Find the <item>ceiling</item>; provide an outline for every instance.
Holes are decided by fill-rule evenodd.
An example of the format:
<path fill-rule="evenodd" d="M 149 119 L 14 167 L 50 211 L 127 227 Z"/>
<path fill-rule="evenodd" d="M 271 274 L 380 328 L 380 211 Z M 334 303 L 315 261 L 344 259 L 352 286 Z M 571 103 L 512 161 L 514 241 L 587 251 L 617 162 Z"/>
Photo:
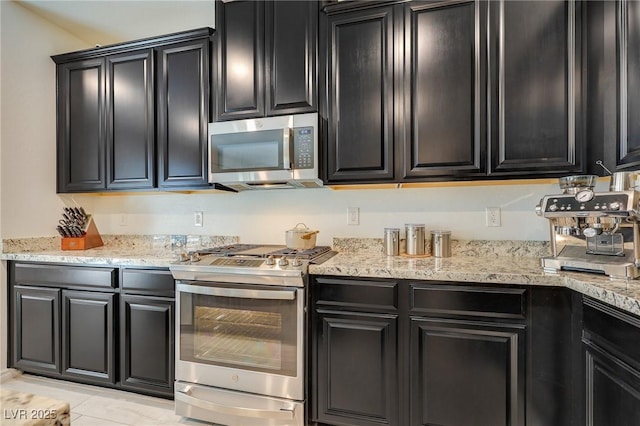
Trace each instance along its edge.
<path fill-rule="evenodd" d="M 214 26 L 214 0 L 64 0 L 17 0 L 17 4 L 62 28 L 88 43 L 88 47 L 118 43 L 197 28 Z"/>

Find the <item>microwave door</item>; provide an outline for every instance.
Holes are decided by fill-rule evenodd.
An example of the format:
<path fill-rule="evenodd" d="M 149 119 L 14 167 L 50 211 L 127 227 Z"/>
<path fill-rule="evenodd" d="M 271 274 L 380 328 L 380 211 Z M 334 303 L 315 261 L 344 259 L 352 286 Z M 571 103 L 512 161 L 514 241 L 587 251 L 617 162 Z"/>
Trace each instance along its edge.
<path fill-rule="evenodd" d="M 223 134 L 211 134 L 209 144 L 209 152 L 210 182 L 220 183 L 239 182 L 262 182 L 291 180 L 293 173 L 291 168 L 292 156 L 291 131 L 289 127 L 276 129 L 251 131 Z"/>

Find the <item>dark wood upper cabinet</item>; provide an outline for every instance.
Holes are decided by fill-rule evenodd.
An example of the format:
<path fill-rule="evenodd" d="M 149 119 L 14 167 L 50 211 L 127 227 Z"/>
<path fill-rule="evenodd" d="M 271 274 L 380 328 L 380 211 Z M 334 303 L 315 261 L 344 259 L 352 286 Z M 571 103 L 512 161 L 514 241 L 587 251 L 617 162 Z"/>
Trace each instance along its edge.
<path fill-rule="evenodd" d="M 489 176 L 507 176 L 512 175 L 539 176 L 583 171 L 585 158 L 582 88 L 582 3 L 572 1 L 523 1 L 519 2 L 497 1 L 489 3 L 489 70 L 490 158 Z"/>
<path fill-rule="evenodd" d="M 619 57 L 618 69 L 619 133 L 616 165 L 621 169 L 636 169 L 640 167 L 640 119 L 640 99 L 637 95 L 640 91 L 640 2 L 623 0 L 616 3 L 617 7 L 616 22 L 617 26 L 616 37 L 617 50 Z"/>
<path fill-rule="evenodd" d="M 584 140 L 582 42 L 583 7 L 581 2 L 567 1 L 502 1 L 469 1 L 353 2 L 333 3 L 325 7 L 320 20 L 321 61 L 328 102 L 321 112 L 327 121 L 326 154 L 326 183 L 412 182 L 438 180 L 553 176 L 584 171 L 587 148 Z"/>
<path fill-rule="evenodd" d="M 266 115 L 272 115 L 313 112 L 317 111 L 317 74 L 316 63 L 318 20 L 318 5 L 316 1 L 297 1 L 291 2 L 273 1 L 265 3 L 265 75 Z"/>
<path fill-rule="evenodd" d="M 216 5 L 217 54 L 216 59 L 216 75 L 215 79 L 217 90 L 216 96 L 217 102 L 216 121 L 255 117 L 260 117 L 264 115 L 264 75 L 262 71 L 264 60 L 264 2 L 254 1 L 240 1 L 225 3 L 217 0 Z"/>
<path fill-rule="evenodd" d="M 207 186 L 208 177 L 206 156 L 209 115 L 209 96 L 210 90 L 209 67 L 209 39 L 201 39 L 192 41 L 163 46 L 157 49 L 158 108 L 158 187 L 163 188 Z"/>
<path fill-rule="evenodd" d="M 216 1 L 216 24 L 217 36 L 214 75 L 216 86 L 215 119 L 218 121 L 317 111 L 316 57 L 318 4 L 314 1 L 283 2 L 279 1 L 240 1 L 228 2 Z"/>
<path fill-rule="evenodd" d="M 325 56 L 326 82 L 328 90 L 327 109 L 328 126 L 327 133 L 327 182 L 389 181 L 394 179 L 394 156 L 395 108 L 394 89 L 398 51 L 395 47 L 396 16 L 398 11 L 396 6 L 389 6 L 322 15 L 322 24 L 326 33 L 322 51 Z"/>
<path fill-rule="evenodd" d="M 53 56 L 52 58 L 57 65 L 57 88 L 58 192 L 87 192 L 208 187 L 206 157 L 207 126 L 210 119 L 210 57 L 212 28 L 203 28 L 184 32 Z"/>
<path fill-rule="evenodd" d="M 106 58 L 106 129 L 107 151 L 107 189 L 123 188 L 153 188 L 155 181 L 155 122 L 154 69 L 153 52 L 150 48 L 140 51 L 108 56 Z"/>
<path fill-rule="evenodd" d="M 438 3 L 417 1 L 408 3 L 404 6 L 405 21 L 404 54 L 405 141 L 402 178 L 407 180 L 430 176 L 467 176 L 482 175 L 485 170 L 485 135 L 483 94 L 485 89 L 485 26 L 481 24 L 486 20 L 486 2 L 472 2 Z"/>
<path fill-rule="evenodd" d="M 58 167 L 57 192 L 72 192 L 86 190 L 100 190 L 106 187 L 105 155 L 106 137 L 104 130 L 105 126 L 104 112 L 105 62 L 103 57 L 77 60 L 60 64 L 57 71 L 57 83 L 58 87 L 57 108 Z"/>

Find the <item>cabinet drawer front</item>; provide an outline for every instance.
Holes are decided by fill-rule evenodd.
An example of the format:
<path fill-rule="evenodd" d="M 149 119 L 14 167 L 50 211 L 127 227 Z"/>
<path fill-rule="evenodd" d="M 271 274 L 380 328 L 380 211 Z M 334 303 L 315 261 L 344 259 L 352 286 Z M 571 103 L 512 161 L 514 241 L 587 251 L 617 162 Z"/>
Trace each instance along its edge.
<path fill-rule="evenodd" d="M 525 289 L 502 288 L 457 286 L 451 285 L 434 285 L 411 283 L 411 290 L 410 307 L 411 313 L 433 315 L 448 315 L 524 319 L 526 314 L 525 303 Z"/>
<path fill-rule="evenodd" d="M 350 309 L 367 311 L 376 310 L 396 311 L 398 307 L 397 289 L 398 285 L 398 281 L 345 279 L 329 278 L 321 277 L 323 278 L 316 278 L 316 285 L 314 291 L 317 291 L 316 306 L 324 306 L 341 307 Z"/>
<path fill-rule="evenodd" d="M 121 286 L 122 290 L 128 293 L 143 294 L 170 297 L 174 297 L 175 293 L 175 282 L 169 270 L 163 269 L 156 270 L 150 269 L 122 269 Z"/>
<path fill-rule="evenodd" d="M 19 263 L 14 265 L 14 278 L 16 284 L 26 284 L 63 287 L 69 286 L 78 287 L 116 288 L 117 284 L 117 276 L 115 268 L 107 268 L 83 266 L 74 266 L 26 263 Z"/>
<path fill-rule="evenodd" d="M 585 297 L 583 311 L 583 341 L 588 342 L 593 341 L 599 346 L 603 347 L 630 363 L 636 368 L 640 369 L 640 347 L 637 342 L 640 342 L 640 318 L 620 311 L 614 308 Z"/>

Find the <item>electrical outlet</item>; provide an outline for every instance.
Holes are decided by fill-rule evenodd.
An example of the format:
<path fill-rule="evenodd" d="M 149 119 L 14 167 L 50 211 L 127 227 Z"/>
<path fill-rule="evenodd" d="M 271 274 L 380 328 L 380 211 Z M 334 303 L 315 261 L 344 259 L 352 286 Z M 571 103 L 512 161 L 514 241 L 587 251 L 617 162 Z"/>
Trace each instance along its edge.
<path fill-rule="evenodd" d="M 486 207 L 486 227 L 501 227 L 501 211 L 500 207 Z"/>
<path fill-rule="evenodd" d="M 119 226 L 124 227 L 128 226 L 128 218 L 126 213 L 121 213 L 119 217 Z"/>
<path fill-rule="evenodd" d="M 198 227 L 202 227 L 203 225 L 203 212 L 201 211 L 198 211 L 194 212 L 194 226 Z"/>
<path fill-rule="evenodd" d="M 347 224 L 350 225 L 359 225 L 359 208 L 357 207 L 348 207 L 348 217 Z"/>

